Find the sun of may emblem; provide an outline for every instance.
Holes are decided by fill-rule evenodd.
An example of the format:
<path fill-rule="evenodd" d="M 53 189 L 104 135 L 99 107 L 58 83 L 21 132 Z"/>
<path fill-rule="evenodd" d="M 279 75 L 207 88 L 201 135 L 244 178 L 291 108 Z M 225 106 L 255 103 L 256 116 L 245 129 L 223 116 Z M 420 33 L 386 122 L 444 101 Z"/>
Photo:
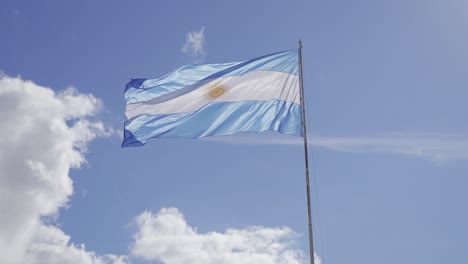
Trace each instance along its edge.
<path fill-rule="evenodd" d="M 205 89 L 206 92 L 205 93 L 206 98 L 211 101 L 219 98 L 226 94 L 226 93 L 228 90 L 228 86 L 220 81 L 214 81 L 209 83 L 208 83 Z"/>

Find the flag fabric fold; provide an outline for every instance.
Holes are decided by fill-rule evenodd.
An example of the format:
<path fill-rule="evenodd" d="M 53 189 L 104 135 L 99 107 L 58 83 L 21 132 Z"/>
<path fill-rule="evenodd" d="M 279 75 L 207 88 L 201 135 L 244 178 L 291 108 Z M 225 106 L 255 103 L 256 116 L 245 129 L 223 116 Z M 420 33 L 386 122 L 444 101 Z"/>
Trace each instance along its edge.
<path fill-rule="evenodd" d="M 243 133 L 256 133 L 268 130 L 290 135 L 302 136 L 298 62 L 298 50 L 291 50 L 272 54 L 241 62 L 184 66 L 158 79 L 132 79 L 127 85 L 125 90 L 126 112 L 127 120 L 124 125 L 124 140 L 121 147 L 138 146 L 144 145 L 148 140 L 156 138 L 195 138 Z"/>

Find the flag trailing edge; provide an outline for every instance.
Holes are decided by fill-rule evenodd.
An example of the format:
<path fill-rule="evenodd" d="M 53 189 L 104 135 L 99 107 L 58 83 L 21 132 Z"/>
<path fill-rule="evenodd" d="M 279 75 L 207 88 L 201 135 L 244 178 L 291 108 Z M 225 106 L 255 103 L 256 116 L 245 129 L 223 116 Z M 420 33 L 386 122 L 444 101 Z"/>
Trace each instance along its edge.
<path fill-rule="evenodd" d="M 121 147 L 138 146 L 144 145 L 148 140 L 155 138 L 195 138 L 242 133 L 255 133 L 269 130 L 289 135 L 302 136 L 298 59 L 298 50 L 290 50 L 263 56 L 246 61 L 216 64 L 188 65 L 180 68 L 158 79 L 132 79 L 127 85 L 125 90 L 126 112 L 127 120 L 124 125 L 124 140 Z"/>

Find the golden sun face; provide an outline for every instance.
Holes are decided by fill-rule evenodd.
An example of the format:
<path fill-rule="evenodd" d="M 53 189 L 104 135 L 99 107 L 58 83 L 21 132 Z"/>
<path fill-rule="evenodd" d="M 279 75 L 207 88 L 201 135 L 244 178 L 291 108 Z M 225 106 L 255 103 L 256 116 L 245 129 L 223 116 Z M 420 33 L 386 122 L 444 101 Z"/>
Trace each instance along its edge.
<path fill-rule="evenodd" d="M 205 88 L 204 87 L 205 93 L 205 98 L 210 101 L 212 101 L 222 97 L 228 92 L 229 88 L 226 84 L 218 80 L 216 80 L 207 84 Z"/>
<path fill-rule="evenodd" d="M 225 90 L 221 87 L 218 86 L 213 88 L 209 91 L 209 95 L 214 98 L 217 98 L 221 96 L 225 93 Z"/>

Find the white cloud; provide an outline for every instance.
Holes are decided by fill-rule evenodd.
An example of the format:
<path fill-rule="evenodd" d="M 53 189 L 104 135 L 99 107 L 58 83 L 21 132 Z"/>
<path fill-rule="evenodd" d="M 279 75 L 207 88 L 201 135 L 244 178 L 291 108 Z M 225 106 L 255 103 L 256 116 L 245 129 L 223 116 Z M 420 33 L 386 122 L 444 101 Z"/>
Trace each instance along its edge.
<path fill-rule="evenodd" d="M 180 211 L 175 208 L 163 208 L 155 215 L 147 210 L 134 219 L 139 231 L 134 235 L 134 243 L 131 249 L 133 255 L 149 261 L 161 261 L 166 264 L 183 264 L 187 263 L 196 264 L 249 264 L 253 263 L 260 264 L 292 264 L 307 263 L 305 254 L 300 250 L 293 248 L 293 240 L 297 235 L 288 227 L 270 228 L 258 226 L 241 229 L 228 229 L 222 233 L 215 232 L 199 233 L 195 228 L 188 225 Z"/>
<path fill-rule="evenodd" d="M 206 56 L 205 45 L 205 40 L 204 33 L 205 27 L 201 27 L 200 31 L 193 31 L 186 34 L 186 39 L 184 44 L 182 48 L 182 52 L 192 55 L 195 58 L 196 62 L 202 62 L 205 56 Z"/>
<path fill-rule="evenodd" d="M 69 242 L 70 237 L 54 226 L 40 225 L 36 231 L 33 238 L 34 243 L 32 243 L 28 248 L 26 256 L 25 263 L 36 264 L 46 263 L 49 264 L 76 263 L 83 263 L 104 264 L 108 263 L 119 264 L 126 263 L 127 259 L 125 256 L 107 255 L 103 256 L 99 256 L 94 252 L 86 250 L 84 245 L 75 245 Z"/>
<path fill-rule="evenodd" d="M 93 252 L 85 250 L 84 245 L 76 246 L 69 242 L 70 238 L 56 227 L 44 223 L 41 219 L 57 216 L 59 208 L 66 206 L 69 198 L 73 191 L 73 183 L 69 175 L 69 169 L 79 167 L 85 162 L 84 153 L 87 144 L 95 138 L 109 133 L 101 122 L 92 120 L 93 116 L 99 111 L 101 104 L 100 100 L 91 95 L 81 94 L 75 89 L 71 88 L 57 94 L 49 88 L 39 86 L 29 81 L 2 75 L 0 79 L 0 167 L 0 219 L 0 248 L 2 263 L 14 264 L 21 263 L 102 263 L 125 261 L 125 257 L 112 255 L 98 256 Z"/>
<path fill-rule="evenodd" d="M 346 152 L 377 153 L 389 153 L 402 154 L 408 156 L 424 158 L 436 162 L 441 162 L 455 160 L 468 160 L 468 138 L 459 136 L 444 134 L 446 135 L 424 135 L 420 136 L 412 135 L 399 135 L 380 137 L 317 137 L 312 139 L 312 144 L 318 146 L 330 149 L 335 151 Z"/>
<path fill-rule="evenodd" d="M 360 153 L 379 153 L 383 154 L 388 153 L 398 154 L 430 160 L 438 163 L 440 162 L 460 160 L 468 160 L 468 137 L 459 135 L 449 134 L 401 134 L 401 133 L 382 136 L 342 137 L 333 137 L 313 136 L 308 138 L 309 144 L 313 147 L 320 147 L 339 152 Z M 202 139 L 208 141 L 241 144 L 298 145 L 303 145 L 303 139 L 298 137 L 281 135 L 277 133 L 271 133 L 267 132 L 259 134 L 241 134 L 229 136 L 215 137 Z"/>

